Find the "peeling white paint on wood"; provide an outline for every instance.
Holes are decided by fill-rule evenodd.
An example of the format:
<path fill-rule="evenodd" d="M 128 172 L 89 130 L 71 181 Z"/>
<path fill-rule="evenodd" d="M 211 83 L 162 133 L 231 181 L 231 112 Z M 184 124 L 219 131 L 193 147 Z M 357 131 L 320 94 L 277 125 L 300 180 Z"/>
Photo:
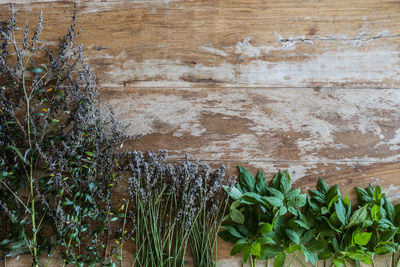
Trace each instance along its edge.
<path fill-rule="evenodd" d="M 247 64 L 233 64 L 224 61 L 217 65 L 207 66 L 199 63 L 194 66 L 186 65 L 178 59 L 174 60 L 156 59 L 147 59 L 141 62 L 131 59 L 125 59 L 120 67 L 115 67 L 102 75 L 105 80 L 104 87 L 121 87 L 121 81 L 134 79 L 138 86 L 187 86 L 194 82 L 225 84 L 229 86 L 273 86 L 306 87 L 312 84 L 322 84 L 326 86 L 344 83 L 351 87 L 352 85 L 361 86 L 371 83 L 381 86 L 391 87 L 400 82 L 399 67 L 399 49 L 395 47 L 388 47 L 376 49 L 364 51 L 352 48 L 341 51 L 329 51 L 318 55 L 304 54 L 304 61 L 289 60 L 278 62 L 271 62 L 259 59 L 250 60 Z M 257 57 L 268 49 L 264 47 L 255 49 L 248 45 L 244 45 L 235 52 L 241 52 L 245 55 Z M 110 83 L 110 81 L 119 81 L 118 83 Z"/>
<path fill-rule="evenodd" d="M 100 1 L 82 1 L 84 5 L 84 9 L 79 12 L 86 14 L 94 13 L 99 12 L 103 12 L 112 11 L 121 6 L 127 3 L 125 1 L 115 0 L 117 1 L 98 2 Z M 130 8 L 149 8 L 150 10 L 149 14 L 155 14 L 156 10 L 153 6 L 160 6 L 169 7 L 169 4 L 180 2 L 183 0 L 130 0 Z M 79 3 L 81 1 L 76 1 Z"/>
<path fill-rule="evenodd" d="M 392 184 L 390 184 L 389 187 L 383 189 L 383 193 L 385 193 L 391 201 L 395 201 L 399 199 L 400 197 L 400 195 L 399 186 L 396 186 Z"/>
<path fill-rule="evenodd" d="M 283 37 L 275 30 L 275 35 L 278 40 L 282 45 L 283 48 L 288 49 L 295 49 L 296 44 L 303 43 L 312 45 L 316 41 L 323 41 L 324 43 L 329 42 L 336 42 L 344 44 L 349 44 L 353 47 L 359 47 L 375 40 L 383 38 L 396 38 L 400 37 L 400 34 L 396 34 L 390 35 L 390 30 L 386 30 L 369 36 L 368 32 L 360 32 L 359 36 L 353 37 L 348 37 L 345 35 L 339 35 L 323 36 L 313 35 L 310 37 L 303 35 L 295 37 Z"/>
<path fill-rule="evenodd" d="M 250 41 L 254 38 L 250 36 L 251 37 L 247 37 L 242 41 L 238 41 L 236 45 L 235 53 L 237 54 L 246 56 L 252 58 L 257 58 L 264 54 L 268 54 L 270 51 L 281 49 L 270 45 L 260 46 L 256 46 L 256 47 L 250 44 Z"/>
<path fill-rule="evenodd" d="M 133 125 L 127 129 L 129 134 L 163 134 L 177 137 L 190 136 L 197 137 L 202 144 L 200 148 L 193 148 L 194 151 L 200 150 L 201 154 L 207 155 L 216 153 L 223 154 L 222 158 L 234 158 L 258 160 L 289 160 L 293 159 L 306 162 L 337 162 L 341 164 L 381 162 L 394 162 L 400 159 L 400 148 L 393 147 L 393 136 L 397 135 L 397 127 L 400 122 L 400 90 L 392 89 L 364 89 L 362 99 L 357 91 L 333 89 L 322 89 L 318 92 L 311 89 L 242 89 L 238 88 L 211 90 L 204 93 L 202 89 L 157 90 L 153 89 L 147 93 L 145 88 L 127 94 L 121 93 L 122 98 L 116 96 L 108 101 L 116 110 L 117 117 Z M 241 121 L 234 126 L 238 128 L 219 129 L 218 125 L 228 120 Z M 288 154 L 279 152 L 280 145 L 294 150 Z M 334 155 L 323 154 L 328 151 Z M 359 134 L 354 139 L 353 134 Z M 129 114 L 135 114 L 134 118 Z"/>
<path fill-rule="evenodd" d="M 199 48 L 204 50 L 208 52 L 216 55 L 226 57 L 230 55 L 228 53 L 224 51 L 213 47 L 212 42 L 211 44 L 211 40 L 209 43 L 200 47 Z"/>

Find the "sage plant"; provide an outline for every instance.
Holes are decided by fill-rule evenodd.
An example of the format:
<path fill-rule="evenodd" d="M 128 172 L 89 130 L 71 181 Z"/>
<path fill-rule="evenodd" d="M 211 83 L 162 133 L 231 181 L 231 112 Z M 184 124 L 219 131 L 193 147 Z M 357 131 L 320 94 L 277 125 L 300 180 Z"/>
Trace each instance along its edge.
<path fill-rule="evenodd" d="M 16 13 L 11 4 L 11 17 L 0 25 L 0 208 L 3 214 L 0 218 L 0 258 L 12 257 L 28 253 L 32 255 L 33 266 L 40 266 L 39 255 L 46 253 L 49 255 L 48 265 L 56 252 L 61 253 L 64 263 L 110 265 L 108 241 L 112 238 L 111 223 L 116 220 L 111 203 L 113 191 L 121 177 L 115 145 L 125 140 L 118 123 L 114 120 L 112 112 L 103 115 L 101 102 L 95 81 L 95 76 L 85 59 L 82 47 L 75 45 L 76 31 L 76 10 L 67 33 L 56 47 L 46 45 L 39 37 L 43 29 L 41 14 L 36 29 L 30 35 L 30 27 L 26 24 L 22 29 L 17 26 Z M 22 40 L 17 41 L 16 32 L 23 30 Z"/>

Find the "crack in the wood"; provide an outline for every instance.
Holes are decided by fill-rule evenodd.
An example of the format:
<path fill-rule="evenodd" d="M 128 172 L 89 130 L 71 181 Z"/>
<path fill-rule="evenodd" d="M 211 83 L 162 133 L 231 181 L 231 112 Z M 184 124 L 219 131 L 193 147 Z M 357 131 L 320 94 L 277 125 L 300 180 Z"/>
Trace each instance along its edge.
<path fill-rule="evenodd" d="M 360 46 L 364 43 L 375 40 L 380 39 L 395 38 L 400 37 L 400 34 L 393 35 L 389 35 L 389 31 L 385 31 L 369 37 L 367 33 L 362 33 L 357 37 L 342 37 L 328 36 L 326 37 L 322 36 L 314 35 L 310 37 L 305 37 L 304 35 L 296 37 L 289 37 L 283 38 L 276 30 L 274 33 L 279 42 L 283 45 L 286 49 L 294 47 L 296 43 L 300 43 L 313 44 L 314 41 L 335 42 L 349 43 L 354 46 Z"/>
<path fill-rule="evenodd" d="M 214 159 L 216 160 L 208 159 L 203 159 L 199 161 L 206 162 L 250 162 L 261 163 L 284 164 L 302 163 L 317 164 L 351 164 L 349 163 L 358 164 L 363 164 L 384 163 L 400 163 L 400 160 L 383 160 L 379 161 L 375 160 L 248 160 L 248 161 L 237 159 Z M 182 160 L 185 158 L 181 157 L 177 157 L 173 159 L 176 160 Z M 174 157 L 170 155 L 170 159 Z"/>

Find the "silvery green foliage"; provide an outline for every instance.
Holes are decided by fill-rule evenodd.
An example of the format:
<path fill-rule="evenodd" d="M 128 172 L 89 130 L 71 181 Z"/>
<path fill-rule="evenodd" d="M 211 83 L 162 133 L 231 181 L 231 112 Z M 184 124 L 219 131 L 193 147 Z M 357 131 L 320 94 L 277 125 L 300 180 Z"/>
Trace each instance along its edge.
<path fill-rule="evenodd" d="M 120 125 L 113 119 L 113 112 L 103 113 L 95 76 L 85 59 L 82 46 L 75 46 L 76 32 L 76 10 L 67 33 L 56 46 L 48 46 L 39 38 L 43 29 L 41 13 L 35 30 L 31 33 L 29 24 L 22 28 L 17 27 L 16 14 L 13 5 L 10 5 L 11 15 L 7 21 L 3 21 L 0 26 L 0 206 L 3 215 L 0 218 L 0 258 L 30 253 L 35 249 L 40 254 L 45 253 L 52 254 L 56 250 L 60 250 L 66 263 L 111 264 L 108 258 L 106 242 L 112 233 L 110 226 L 115 219 L 111 202 L 113 190 L 119 183 L 122 171 L 118 164 L 119 156 L 114 150 L 115 145 L 123 142 L 126 138 L 122 133 Z M 16 32 L 23 30 L 23 40 L 16 40 Z M 44 225 L 53 228 L 53 232 L 43 230 Z M 24 194 L 23 190 L 31 188 L 30 194 Z M 38 265 L 38 259 L 34 255 L 33 264 Z M 37 238 L 32 236 L 36 231 Z"/>

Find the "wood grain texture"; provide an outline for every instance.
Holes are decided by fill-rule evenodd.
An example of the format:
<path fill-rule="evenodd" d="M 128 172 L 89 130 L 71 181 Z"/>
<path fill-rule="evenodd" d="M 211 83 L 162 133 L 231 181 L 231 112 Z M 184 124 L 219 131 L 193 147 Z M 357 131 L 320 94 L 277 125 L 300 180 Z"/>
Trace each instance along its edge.
<path fill-rule="evenodd" d="M 399 87 L 398 68 L 399 64 L 400 10 L 396 1 L 294 1 L 290 0 L 276 1 L 240 1 L 224 0 L 194 1 L 144 0 L 140 1 L 79 1 L 79 24 L 82 30 L 80 41 L 84 44 L 85 52 L 98 74 L 99 82 L 108 87 L 155 86 L 166 87 L 206 85 L 232 86 L 281 87 L 366 87 Z M 35 21 L 39 10 L 45 10 L 45 40 L 54 41 L 59 37 L 63 23 L 69 22 L 69 15 L 73 13 L 71 1 L 31 2 L 24 0 L 17 7 L 24 21 Z M 7 14 L 7 7 L 3 5 L 0 14 Z"/>
<path fill-rule="evenodd" d="M 305 190 L 314 186 L 318 175 L 326 179 L 329 184 L 339 184 L 343 193 L 350 193 L 353 187 L 379 183 L 393 200 L 400 198 L 400 77 L 399 72 L 400 6 L 398 1 L 380 0 L 312 0 L 306 1 L 276 0 L 127 0 L 123 1 L 78 1 L 78 27 L 82 30 L 77 42 L 83 44 L 85 55 L 96 73 L 99 84 L 103 86 L 102 93 L 104 104 L 113 106 L 118 119 L 130 124 L 127 134 L 145 134 L 142 139 L 124 144 L 124 148 L 147 150 L 169 149 L 172 160 L 181 159 L 187 152 L 213 165 L 227 164 L 231 173 L 235 173 L 237 163 L 254 171 L 263 169 L 269 178 L 276 170 L 289 168 L 297 186 Z M 72 1 L 37 1 L 21 0 L 15 2 L 21 23 L 36 23 L 40 10 L 44 11 L 44 30 L 42 38 L 48 45 L 54 45 L 67 29 L 73 10 Z M 228 258 L 231 245 L 222 242 L 218 248 L 222 266 L 239 266 L 237 259 Z M 8 1 L 0 0 L 0 19 L 6 18 Z M 10 262 L 10 266 L 26 266 L 26 260 Z M 126 252 L 128 259 L 133 255 Z"/>

